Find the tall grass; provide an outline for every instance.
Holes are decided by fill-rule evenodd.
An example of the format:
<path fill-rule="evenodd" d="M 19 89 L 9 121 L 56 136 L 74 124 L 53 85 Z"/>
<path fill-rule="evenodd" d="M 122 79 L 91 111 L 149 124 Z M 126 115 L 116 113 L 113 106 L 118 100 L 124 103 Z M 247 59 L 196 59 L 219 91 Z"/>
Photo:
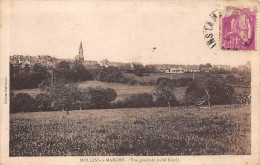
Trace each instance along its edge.
<path fill-rule="evenodd" d="M 68 115 L 64 112 L 43 112 L 11 114 L 10 125 L 10 156 L 69 156 L 73 155 L 81 156 L 90 155 L 94 156 L 99 155 L 105 156 L 120 155 L 231 155 L 250 154 L 250 107 L 248 106 L 235 109 L 226 108 L 222 106 L 218 106 L 210 109 L 201 109 L 200 111 L 190 108 L 176 108 L 170 111 L 166 108 L 153 108 L 102 110 L 73 111 Z"/>

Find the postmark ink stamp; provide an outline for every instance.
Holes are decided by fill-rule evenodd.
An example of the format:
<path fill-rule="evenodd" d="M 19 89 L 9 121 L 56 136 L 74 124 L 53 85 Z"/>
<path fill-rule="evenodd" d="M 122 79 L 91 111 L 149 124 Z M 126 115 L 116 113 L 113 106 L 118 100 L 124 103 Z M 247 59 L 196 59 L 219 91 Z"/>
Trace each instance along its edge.
<path fill-rule="evenodd" d="M 226 7 L 226 9 L 221 20 L 221 49 L 224 50 L 233 50 L 237 51 L 242 50 L 246 50 L 251 51 L 256 50 L 256 7 L 254 8 L 242 8 L 230 7 Z"/>
<path fill-rule="evenodd" d="M 209 14 L 209 19 L 206 21 L 205 22 L 203 29 L 203 35 L 206 43 L 209 48 L 212 49 L 217 46 L 218 41 L 217 43 L 216 37 L 218 38 L 216 34 L 215 35 L 216 28 L 214 30 L 214 26 L 216 27 L 216 25 L 214 24 L 218 23 L 219 17 L 220 19 L 222 15 L 221 14 L 219 11 L 216 10 L 214 11 L 213 12 Z"/>

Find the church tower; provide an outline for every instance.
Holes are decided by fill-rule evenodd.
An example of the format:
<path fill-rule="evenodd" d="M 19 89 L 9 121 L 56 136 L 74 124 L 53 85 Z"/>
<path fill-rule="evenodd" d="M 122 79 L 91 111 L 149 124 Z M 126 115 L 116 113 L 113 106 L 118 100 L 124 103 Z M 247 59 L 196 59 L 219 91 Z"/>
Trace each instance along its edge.
<path fill-rule="evenodd" d="M 83 41 L 81 41 L 79 49 L 79 59 L 80 61 L 84 61 L 83 51 L 82 42 Z"/>
<path fill-rule="evenodd" d="M 75 60 L 83 62 L 84 60 L 83 52 L 82 41 L 81 41 L 79 49 L 79 52 L 77 56 L 76 54 Z"/>

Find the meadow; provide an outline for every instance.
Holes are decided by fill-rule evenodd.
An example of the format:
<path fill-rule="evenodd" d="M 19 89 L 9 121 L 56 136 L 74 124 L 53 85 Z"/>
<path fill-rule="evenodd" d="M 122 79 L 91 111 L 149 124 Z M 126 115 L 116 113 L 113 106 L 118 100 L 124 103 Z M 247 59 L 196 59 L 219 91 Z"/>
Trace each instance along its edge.
<path fill-rule="evenodd" d="M 10 114 L 10 156 L 95 156 L 100 155 L 104 156 L 131 155 L 148 155 L 246 155 L 251 154 L 250 149 L 251 144 L 250 139 L 250 105 L 242 107 L 214 106 L 209 109 L 205 108 L 198 109 L 190 107 L 174 107 L 172 111 L 167 108 L 129 108 L 119 109 L 71 111 L 69 115 L 62 111 L 50 112 L 38 112 Z"/>

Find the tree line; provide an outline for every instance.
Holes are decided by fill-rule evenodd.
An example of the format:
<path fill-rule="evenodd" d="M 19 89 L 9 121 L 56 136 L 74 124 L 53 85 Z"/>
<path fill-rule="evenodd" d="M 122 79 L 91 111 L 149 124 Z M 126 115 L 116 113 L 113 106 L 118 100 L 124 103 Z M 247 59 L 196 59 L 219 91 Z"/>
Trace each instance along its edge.
<path fill-rule="evenodd" d="M 57 63 L 55 67 L 51 70 L 49 70 L 45 67 L 40 64 L 35 64 L 31 69 L 27 64 L 23 70 L 20 70 L 16 67 L 10 64 L 10 75 L 11 89 L 30 89 L 40 87 L 38 88 L 44 89 L 51 85 L 51 81 L 55 82 L 73 83 L 91 80 L 95 80 L 105 82 L 120 83 L 133 85 L 154 86 L 159 84 L 161 80 L 168 79 L 170 78 L 158 78 L 157 81 L 152 79 L 146 82 L 142 82 L 138 81 L 134 78 L 130 77 L 125 77 L 123 72 L 130 72 L 138 76 L 143 76 L 148 75 L 155 72 L 154 66 L 147 65 L 145 66 L 138 64 L 134 65 L 132 70 L 127 69 L 123 67 L 117 67 L 111 66 L 105 67 L 87 68 L 80 62 L 70 62 L 62 61 Z M 235 78 L 233 74 L 220 73 L 214 71 L 210 73 L 222 78 L 221 74 L 225 74 L 228 75 L 226 79 L 231 83 L 235 84 L 239 86 L 250 86 L 251 81 L 250 72 L 243 72 L 237 71 L 234 73 L 240 75 L 240 78 Z M 189 85 L 187 84 L 193 80 L 190 78 L 182 78 L 178 79 L 172 80 L 176 87 L 183 87 Z M 204 72 L 200 74 L 205 74 Z"/>
<path fill-rule="evenodd" d="M 117 94 L 114 89 L 108 88 L 97 87 L 82 89 L 78 87 L 76 83 L 68 84 L 61 82 L 55 83 L 46 89 L 47 92 L 39 94 L 34 98 L 29 95 L 24 93 L 12 94 L 11 97 L 11 113 L 19 112 L 46 111 L 61 110 L 68 111 L 72 110 L 89 109 L 125 108 L 158 107 L 168 107 L 171 109 L 175 106 L 194 105 L 198 104 L 210 106 L 220 104 L 233 104 L 237 100 L 234 88 L 226 80 L 220 79 L 216 76 L 214 74 L 208 73 L 205 77 L 197 78 L 193 80 L 185 82 L 187 87 L 186 86 L 185 97 L 181 100 L 177 100 L 175 90 L 179 85 L 175 80 L 167 79 L 161 79 L 155 87 L 154 93 L 150 94 L 146 93 L 133 94 L 123 99 L 117 99 Z"/>
<path fill-rule="evenodd" d="M 37 88 L 37 87 L 41 88 L 45 88 L 51 85 L 51 81 L 55 82 L 73 83 L 91 80 L 96 80 L 104 82 L 108 82 L 121 83 L 135 85 L 137 84 L 142 85 L 155 85 L 155 81 L 147 83 L 143 82 L 138 82 L 137 80 L 123 76 L 122 72 L 132 72 L 130 68 L 118 67 L 110 66 L 106 67 L 86 68 L 82 63 L 78 61 L 72 62 L 60 61 L 62 62 L 57 63 L 53 69 L 48 69 L 39 63 L 35 64 L 30 68 L 28 64 L 22 69 L 19 67 L 14 66 L 10 63 L 10 74 L 11 90 L 28 89 Z M 134 74 L 140 76 L 146 73 L 150 73 L 155 72 L 155 67 L 151 66 L 134 65 L 134 71 L 133 69 Z"/>

